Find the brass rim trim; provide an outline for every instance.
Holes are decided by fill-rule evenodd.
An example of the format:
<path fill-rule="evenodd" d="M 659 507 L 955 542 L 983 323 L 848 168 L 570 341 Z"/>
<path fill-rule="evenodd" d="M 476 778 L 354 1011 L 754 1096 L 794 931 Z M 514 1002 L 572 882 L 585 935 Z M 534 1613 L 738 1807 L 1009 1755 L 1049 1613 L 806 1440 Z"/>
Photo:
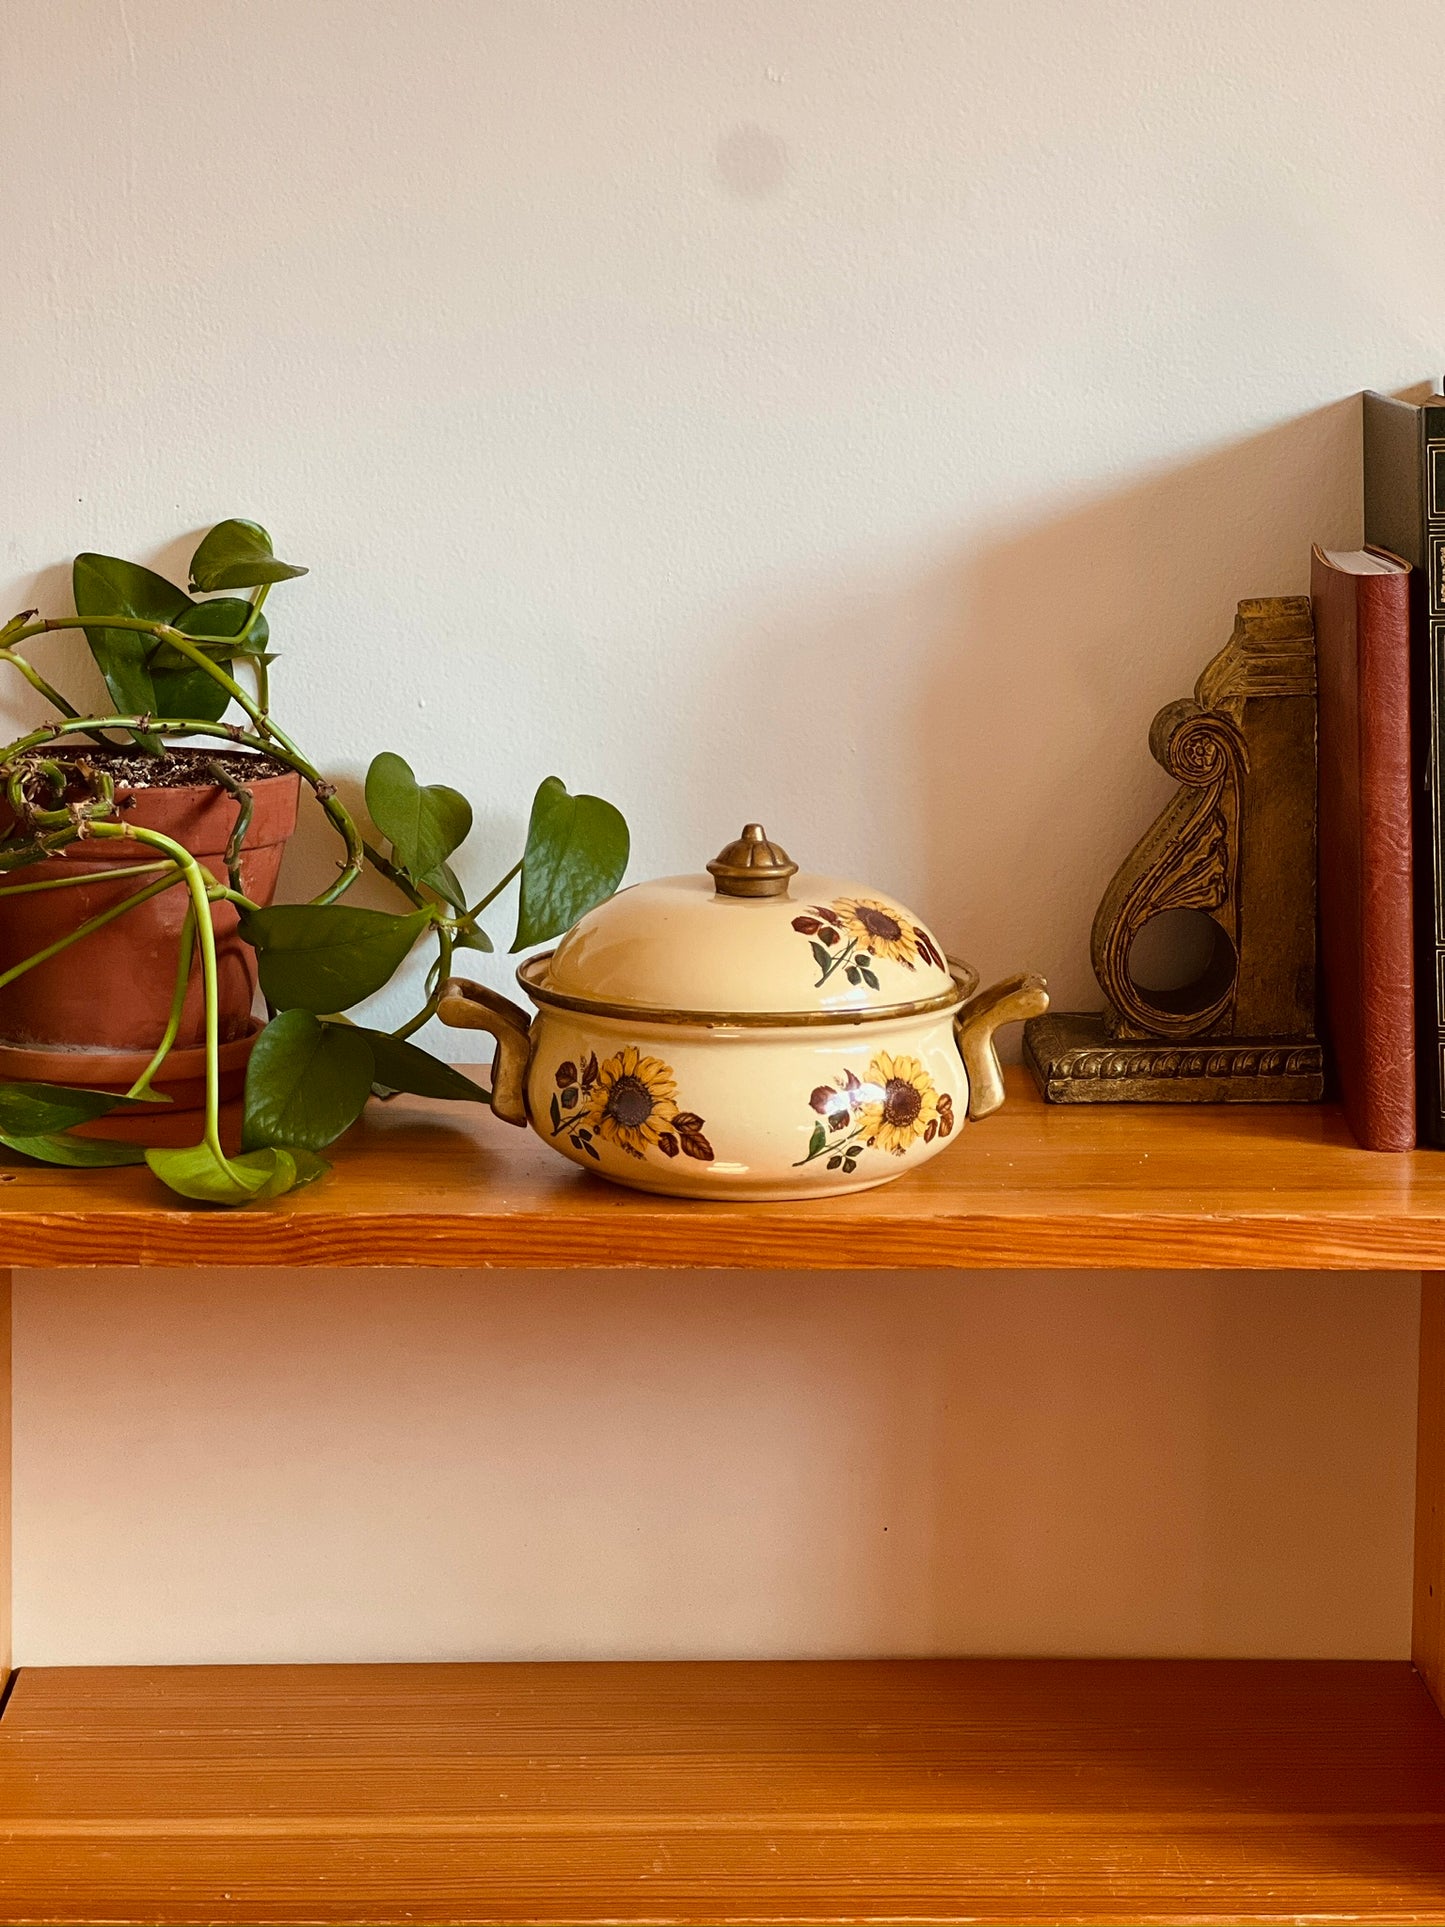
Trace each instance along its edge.
<path fill-rule="evenodd" d="M 766 1011 L 723 1012 L 713 1011 L 686 1011 L 637 1005 L 609 1003 L 555 991 L 538 980 L 538 975 L 551 961 L 553 950 L 529 959 L 517 968 L 516 980 L 537 1005 L 622 1021 L 706 1028 L 710 1027 L 783 1029 L 857 1026 L 907 1017 L 957 1011 L 971 993 L 958 973 L 963 967 L 949 964 L 955 988 L 928 999 L 855 1011 L 774 1012 Z"/>

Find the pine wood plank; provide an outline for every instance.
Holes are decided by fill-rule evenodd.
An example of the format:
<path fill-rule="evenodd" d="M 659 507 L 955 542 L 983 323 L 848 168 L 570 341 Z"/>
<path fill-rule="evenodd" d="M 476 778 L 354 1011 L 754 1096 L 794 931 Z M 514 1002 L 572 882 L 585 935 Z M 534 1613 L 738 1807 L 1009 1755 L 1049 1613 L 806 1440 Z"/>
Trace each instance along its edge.
<path fill-rule="evenodd" d="M 11 1519 L 12 1509 L 11 1424 L 12 1326 L 11 1279 L 9 1271 L 0 1271 L 0 1694 L 4 1690 L 10 1671 L 12 1647 L 12 1558 Z"/>
<path fill-rule="evenodd" d="M 372 1110 L 339 1148 L 330 1178 L 278 1204 L 230 1212 L 174 1208 L 145 1170 L 82 1174 L 24 1165 L 0 1152 L 0 1266 L 160 1265 L 839 1268 L 952 1267 L 1284 1267 L 1417 1269 L 1445 1263 L 1445 1157 L 1428 1151 L 1387 1156 L 1358 1150 L 1332 1107 L 1045 1107 L 1022 1072 L 1013 1073 L 1005 1110 L 964 1130 L 958 1144 L 919 1173 L 861 1195 L 795 1205 L 703 1205 L 630 1193 L 576 1171 L 529 1134 L 500 1126 L 481 1108 L 402 1099 Z"/>
<path fill-rule="evenodd" d="M 909 1661 L 831 1663 L 22 1670 L 0 1729 L 0 1919 L 6 1922 L 497 1923 L 1445 1921 L 1445 1726 L 1409 1665 L 1323 1662 Z"/>
<path fill-rule="evenodd" d="M 1427 1271 L 1422 1278 L 1421 1292 L 1412 1647 L 1413 1659 L 1439 1705 L 1445 1708 L 1445 1273 Z"/>

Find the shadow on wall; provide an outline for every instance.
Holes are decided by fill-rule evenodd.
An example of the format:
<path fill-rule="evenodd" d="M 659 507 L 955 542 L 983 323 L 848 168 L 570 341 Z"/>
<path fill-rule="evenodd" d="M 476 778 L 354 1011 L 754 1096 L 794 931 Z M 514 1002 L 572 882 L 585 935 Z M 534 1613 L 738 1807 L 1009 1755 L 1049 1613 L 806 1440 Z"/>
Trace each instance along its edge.
<path fill-rule="evenodd" d="M 640 736 L 593 780 L 627 812 L 634 830 L 633 878 L 700 866 L 745 818 L 761 816 L 805 865 L 891 887 L 934 923 L 946 945 L 992 977 L 1023 966 L 1044 970 L 1062 1007 L 1098 1003 L 1087 955 L 1089 922 L 1107 878 L 1167 797 L 1169 784 L 1147 755 L 1147 726 L 1161 704 L 1188 692 L 1204 663 L 1226 638 L 1240 597 L 1305 590 L 1310 542 L 1353 543 L 1359 523 L 1359 404 L 1355 396 L 1067 507 L 980 528 L 962 551 L 824 563 L 815 576 L 787 563 L 776 586 L 716 612 L 711 630 L 672 637 L 637 703 Z M 335 874 L 336 844 L 319 811 L 304 807 L 282 890 L 306 896 Z M 502 872 L 525 827 L 525 796 L 505 816 L 482 816 L 462 868 L 480 891 Z M 325 768 L 355 806 L 368 757 L 389 739 L 384 717 L 366 742 L 322 745 Z M 48 609 L 69 607 L 68 568 L 41 572 L 27 593 Z M 56 638 L 52 660 L 65 680 L 83 686 L 80 638 Z M 194 538 L 188 534 L 148 561 L 181 580 Z M 509 964 L 469 958 L 478 974 L 511 992 Z M 473 788 L 463 769 L 428 769 L 427 776 Z M 391 893 L 369 882 L 355 900 L 390 905 Z M 859 424 L 859 488 L 866 487 L 866 424 Z M 501 909 L 493 934 L 505 942 L 511 910 Z M 570 768 L 565 739 L 554 755 Z"/>
<path fill-rule="evenodd" d="M 710 669 L 690 699 L 692 767 L 706 772 L 710 807 L 725 825 L 760 814 L 807 867 L 865 878 L 900 894 L 933 922 L 946 945 L 992 977 L 1023 966 L 1046 971 L 1062 1006 L 1089 1007 L 1099 1000 L 1088 962 L 1088 928 L 1106 880 L 1169 795 L 1169 781 L 1148 757 L 1147 729 L 1159 706 L 1191 691 L 1200 669 L 1228 637 L 1240 598 L 1307 591 L 1310 543 L 1349 544 L 1359 539 L 1359 399 L 1355 396 L 1048 514 L 987 527 L 952 560 L 876 564 L 870 572 L 782 586 L 766 608 L 734 613 L 694 651 Z"/>
<path fill-rule="evenodd" d="M 1237 601 L 1248 596 L 1307 593 L 1311 542 L 1343 547 L 1360 539 L 1360 403 L 1351 397 L 1045 520 L 1001 534 L 963 565 L 941 590 L 952 610 L 936 631 L 926 684 L 916 692 L 917 731 L 926 765 L 954 768 L 942 806 L 926 813 L 918 828 L 928 847 L 927 882 L 940 924 L 989 975 L 1025 965 L 1047 973 L 1060 1006 L 1095 1007 L 1100 999 L 1088 962 L 1089 925 L 1107 880 L 1173 789 L 1147 751 L 1148 726 L 1163 703 L 1191 693 L 1199 672 L 1231 632 Z"/>

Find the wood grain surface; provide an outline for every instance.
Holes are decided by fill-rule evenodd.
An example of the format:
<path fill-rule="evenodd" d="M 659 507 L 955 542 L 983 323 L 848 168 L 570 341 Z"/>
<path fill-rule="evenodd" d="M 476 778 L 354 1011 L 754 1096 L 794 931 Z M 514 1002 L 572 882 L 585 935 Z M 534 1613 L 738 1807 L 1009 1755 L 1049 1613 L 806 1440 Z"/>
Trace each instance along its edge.
<path fill-rule="evenodd" d="M 6 1922 L 507 1923 L 1445 1921 L 1445 1724 L 1405 1663 L 974 1661 L 770 1664 L 597 1664 L 22 1670 L 0 1729 L 0 1918 Z"/>
<path fill-rule="evenodd" d="M 0 1690 L 2 1694 L 9 1676 L 12 1647 L 12 1565 L 11 1546 L 12 1524 L 12 1313 L 11 1278 L 8 1270 L 0 1270 Z"/>
<path fill-rule="evenodd" d="M 1412 1656 L 1438 1704 L 1445 1708 L 1445 1273 L 1427 1272 L 1422 1279 L 1420 1318 L 1412 1635 Z"/>
<path fill-rule="evenodd" d="M 482 1108 L 402 1098 L 376 1106 L 336 1149 L 333 1174 L 292 1198 L 235 1212 L 179 1207 L 143 1169 L 80 1174 L 0 1160 L 0 1266 L 146 1265 L 857 1268 L 935 1267 L 1398 1268 L 1445 1266 L 1445 1153 L 1363 1153 L 1331 1106 L 1045 1106 L 1021 1071 L 1012 1073 L 1007 1107 L 962 1132 L 956 1145 L 922 1170 L 867 1194 L 795 1204 L 703 1204 L 630 1192 L 577 1171 L 530 1134 L 501 1126 Z"/>

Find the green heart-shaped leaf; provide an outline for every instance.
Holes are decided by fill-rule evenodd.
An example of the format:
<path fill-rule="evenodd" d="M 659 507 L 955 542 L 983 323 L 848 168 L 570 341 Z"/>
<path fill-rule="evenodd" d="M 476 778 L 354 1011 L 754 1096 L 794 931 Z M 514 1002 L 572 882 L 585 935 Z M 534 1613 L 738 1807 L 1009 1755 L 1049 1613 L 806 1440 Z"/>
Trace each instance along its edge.
<path fill-rule="evenodd" d="M 193 1147 L 156 1149 L 145 1152 L 145 1160 L 155 1175 L 172 1190 L 192 1201 L 232 1206 L 277 1197 L 324 1174 L 330 1166 L 307 1150 L 269 1147 L 221 1160 L 206 1142 Z"/>
<path fill-rule="evenodd" d="M 246 598 L 224 596 L 190 604 L 172 626 L 193 638 L 207 657 L 226 663 L 236 654 L 264 655 L 269 641 L 269 625 L 264 612 L 254 610 Z M 163 642 L 155 647 L 151 662 L 152 670 L 189 670 L 194 666 L 170 644 Z M 243 643 L 234 641 L 249 621 L 253 624 Z"/>
<path fill-rule="evenodd" d="M 457 931 L 454 938 L 455 946 L 485 953 L 493 952 L 494 946 L 486 931 L 477 926 L 470 926 Z"/>
<path fill-rule="evenodd" d="M 390 841 L 397 863 L 414 881 L 426 880 L 466 838 L 472 826 L 473 815 L 470 803 L 459 792 L 444 785 L 419 786 L 410 765 L 398 754 L 383 751 L 374 758 L 366 775 L 365 794 L 367 809 L 378 830 Z"/>
<path fill-rule="evenodd" d="M 402 916 L 337 904 L 275 905 L 244 914 L 240 932 L 258 951 L 260 985 L 269 1002 L 279 1010 L 298 1008 L 324 1015 L 342 1011 L 385 986 L 432 920 L 425 910 Z"/>
<path fill-rule="evenodd" d="M 522 870 L 519 916 L 513 951 L 527 948 L 569 929 L 583 913 L 614 892 L 625 871 L 629 853 L 629 833 L 623 817 L 612 804 L 592 795 L 571 796 L 559 778 L 549 776 L 539 787 L 533 803 Z"/>
<path fill-rule="evenodd" d="M 130 1098 L 84 1087 L 19 1082 L 0 1084 L 0 1132 L 7 1136 L 27 1138 L 47 1136 L 121 1109 L 153 1108 L 159 1099 Z"/>
<path fill-rule="evenodd" d="M 466 902 L 463 887 L 449 863 L 442 861 L 418 877 L 417 881 L 432 888 L 459 914 L 466 910 Z"/>
<path fill-rule="evenodd" d="M 142 1164 L 146 1158 L 145 1148 L 137 1144 L 49 1135 L 29 1136 L 0 1133 L 0 1144 L 27 1157 L 49 1164 L 77 1168 L 117 1167 Z"/>
<path fill-rule="evenodd" d="M 403 1091 L 444 1100 L 489 1103 L 491 1094 L 460 1071 L 409 1042 L 375 1031 L 362 1032 L 370 1041 L 373 1055 L 375 1083 L 388 1092 Z"/>
<path fill-rule="evenodd" d="M 153 647 L 148 666 L 153 683 L 158 714 L 166 717 L 216 721 L 224 714 L 232 701 L 227 691 L 210 675 L 166 642 Z M 238 598 L 227 598 L 204 604 L 191 604 L 171 625 L 182 633 L 208 636 L 222 632 L 228 623 L 238 631 L 250 613 L 250 604 Z M 229 674 L 232 657 L 216 644 L 202 644 L 205 655 Z"/>
<path fill-rule="evenodd" d="M 194 604 L 170 581 L 139 565 L 118 558 L 84 552 L 74 559 L 72 577 L 76 614 L 82 619 L 90 649 L 103 675 L 118 714 L 155 716 L 163 712 L 149 664 L 155 640 L 144 632 L 104 627 L 99 618 L 115 616 L 173 625 Z M 160 739 L 147 735 L 142 740 L 151 754 L 160 751 Z"/>
<path fill-rule="evenodd" d="M 190 585 L 193 592 L 208 592 L 255 587 L 305 575 L 307 569 L 281 561 L 275 556 L 269 534 L 259 524 L 241 519 L 231 519 L 214 526 L 203 539 L 191 559 Z"/>
<path fill-rule="evenodd" d="M 260 656 L 266 655 L 270 632 L 265 612 L 254 611 L 251 602 L 242 597 L 222 596 L 193 604 L 173 626 L 194 638 L 201 649 L 210 658 L 227 665 L 235 655 Z M 169 645 L 161 644 L 151 668 L 192 668 L 192 664 Z M 249 623 L 250 627 L 243 642 L 234 641 Z"/>
<path fill-rule="evenodd" d="M 279 1145 L 320 1151 L 340 1137 L 360 1115 L 369 1097 L 374 1074 L 373 1053 L 367 1030 L 345 1024 L 325 1024 L 307 1010 L 293 1007 L 274 1018 L 255 1043 L 246 1072 L 242 1144 L 248 1150 Z"/>

